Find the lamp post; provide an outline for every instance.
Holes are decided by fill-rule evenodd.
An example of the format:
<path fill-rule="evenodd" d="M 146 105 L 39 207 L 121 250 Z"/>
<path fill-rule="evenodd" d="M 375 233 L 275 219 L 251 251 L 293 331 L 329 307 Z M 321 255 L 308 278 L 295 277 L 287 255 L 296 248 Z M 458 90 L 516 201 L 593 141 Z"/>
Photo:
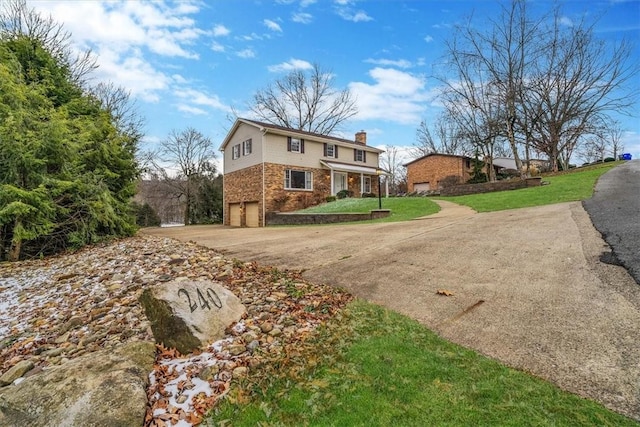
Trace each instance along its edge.
<path fill-rule="evenodd" d="M 377 179 L 378 188 L 378 192 L 379 210 L 383 209 L 382 208 L 381 203 L 381 184 L 380 179 L 381 171 L 380 169 L 376 169 Z"/>

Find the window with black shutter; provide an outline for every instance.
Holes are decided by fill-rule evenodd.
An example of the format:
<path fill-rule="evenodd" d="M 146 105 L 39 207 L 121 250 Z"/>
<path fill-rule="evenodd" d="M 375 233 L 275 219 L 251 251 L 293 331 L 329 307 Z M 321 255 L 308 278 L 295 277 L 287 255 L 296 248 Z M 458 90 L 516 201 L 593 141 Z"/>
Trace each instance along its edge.
<path fill-rule="evenodd" d="M 287 142 L 287 150 L 291 152 L 302 153 L 304 153 L 304 141 L 305 140 L 296 138 L 288 137 Z"/>

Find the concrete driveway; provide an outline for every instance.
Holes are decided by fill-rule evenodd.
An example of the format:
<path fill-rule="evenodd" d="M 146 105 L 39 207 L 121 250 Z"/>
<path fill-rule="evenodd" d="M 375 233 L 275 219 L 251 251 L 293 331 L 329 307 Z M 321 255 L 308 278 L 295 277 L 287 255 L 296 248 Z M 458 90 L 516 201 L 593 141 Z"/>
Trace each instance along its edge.
<path fill-rule="evenodd" d="M 437 214 L 410 222 L 252 229 L 234 229 L 218 226 L 200 226 L 146 230 L 151 234 L 195 241 L 239 259 L 284 268 L 304 270 L 304 275 L 309 281 L 343 287 L 355 295 L 412 317 L 449 340 L 477 350 L 504 363 L 552 381 L 565 389 L 596 401 L 640 421 L 640 288 L 624 268 L 601 263 L 599 257 L 610 249 L 602 239 L 579 202 L 480 214 L 448 202 L 438 202 L 444 208 Z M 453 296 L 437 295 L 439 288 L 452 292 Z"/>

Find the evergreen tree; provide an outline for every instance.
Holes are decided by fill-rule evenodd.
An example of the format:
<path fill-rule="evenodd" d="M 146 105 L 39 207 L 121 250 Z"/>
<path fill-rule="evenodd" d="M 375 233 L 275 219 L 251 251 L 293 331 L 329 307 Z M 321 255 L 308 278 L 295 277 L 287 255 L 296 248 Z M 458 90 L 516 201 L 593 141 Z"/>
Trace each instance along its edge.
<path fill-rule="evenodd" d="M 135 158 L 137 146 L 142 134 L 130 126 L 136 121 L 124 121 L 116 115 L 117 109 L 97 97 L 94 92 L 81 86 L 78 76 L 83 71 L 74 70 L 60 44 L 49 38 L 42 40 L 37 37 L 48 32 L 35 32 L 30 36 L 14 31 L 0 33 L 0 260 L 16 260 L 22 257 L 53 253 L 69 247 L 77 247 L 111 237 L 129 235 L 135 231 L 135 219 L 128 203 L 134 194 L 138 170 Z M 0 22 L 0 29 L 8 28 L 5 22 Z M 18 7 L 13 12 L 26 13 Z M 0 19 L 7 19 L 7 14 L 0 14 Z M 123 103 L 128 99 L 118 98 Z"/>

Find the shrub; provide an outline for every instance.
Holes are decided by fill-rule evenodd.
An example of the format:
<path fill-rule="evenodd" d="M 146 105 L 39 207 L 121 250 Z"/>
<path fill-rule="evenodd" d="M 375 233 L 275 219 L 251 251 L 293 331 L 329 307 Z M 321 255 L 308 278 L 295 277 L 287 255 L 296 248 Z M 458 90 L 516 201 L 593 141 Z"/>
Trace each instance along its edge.
<path fill-rule="evenodd" d="M 362 194 L 362 198 L 374 198 L 378 196 L 374 193 L 370 192 L 366 193 L 364 193 Z"/>
<path fill-rule="evenodd" d="M 332 202 L 336 201 L 336 196 L 327 196 L 326 198 L 326 202 Z"/>
<path fill-rule="evenodd" d="M 604 162 L 610 162 L 615 161 L 615 158 L 611 157 L 606 157 L 604 160 Z"/>
<path fill-rule="evenodd" d="M 135 202 L 131 202 L 131 207 L 136 217 L 136 224 L 140 227 L 145 227 L 160 226 L 161 222 L 160 218 L 156 212 L 148 203 L 140 204 Z"/>
<path fill-rule="evenodd" d="M 338 199 L 343 199 L 348 197 L 352 197 L 353 193 L 353 192 L 350 191 L 345 189 L 338 192 L 336 195 Z"/>
<path fill-rule="evenodd" d="M 487 174 L 483 172 L 479 172 L 481 173 L 478 173 L 473 177 L 467 181 L 468 184 L 472 184 L 483 183 L 488 182 Z"/>
<path fill-rule="evenodd" d="M 454 186 L 460 184 L 460 177 L 459 177 L 455 175 L 449 175 L 451 176 L 447 176 L 440 181 L 439 184 L 442 188 L 445 188 Z"/>

